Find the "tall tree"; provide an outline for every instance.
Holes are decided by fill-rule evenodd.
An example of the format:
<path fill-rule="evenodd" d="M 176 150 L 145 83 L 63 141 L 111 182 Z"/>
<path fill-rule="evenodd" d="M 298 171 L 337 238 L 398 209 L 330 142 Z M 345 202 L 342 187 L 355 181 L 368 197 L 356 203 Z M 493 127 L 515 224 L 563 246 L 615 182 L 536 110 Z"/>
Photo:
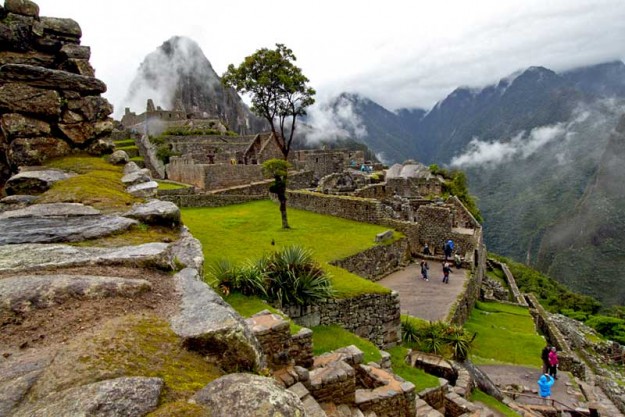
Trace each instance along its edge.
<path fill-rule="evenodd" d="M 288 159 L 296 124 L 296 117 L 306 115 L 305 108 L 314 103 L 315 90 L 307 85 L 308 78 L 302 74 L 301 69 L 293 64 L 296 58 L 291 49 L 282 44 L 276 44 L 276 49 L 262 48 L 246 58 L 237 68 L 231 63 L 221 79 L 225 85 L 233 88 L 240 93 L 250 94 L 252 102 L 251 111 L 269 122 L 273 136 L 285 160 Z"/>
<path fill-rule="evenodd" d="M 271 193 L 275 193 L 279 201 L 282 221 L 282 228 L 286 229 L 290 228 L 287 217 L 286 194 L 286 187 L 287 175 L 290 165 L 288 161 L 281 159 L 274 158 L 266 161 L 263 164 L 263 171 L 266 176 L 271 176 L 274 178 L 274 182 L 271 186 L 269 190 Z"/>

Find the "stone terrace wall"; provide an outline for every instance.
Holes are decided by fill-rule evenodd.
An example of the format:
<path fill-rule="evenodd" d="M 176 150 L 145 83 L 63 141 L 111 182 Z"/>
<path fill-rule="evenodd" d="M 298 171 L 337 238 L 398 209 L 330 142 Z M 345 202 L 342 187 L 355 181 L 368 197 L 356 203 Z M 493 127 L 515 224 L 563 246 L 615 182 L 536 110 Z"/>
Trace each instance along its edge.
<path fill-rule="evenodd" d="M 98 155 L 112 148 L 98 139 L 112 132 L 113 122 L 108 116 L 114 109 L 100 94 L 106 91 L 106 85 L 94 77 L 94 71 L 89 62 L 91 48 L 79 45 L 82 32 L 78 23 L 71 19 L 39 17 L 39 7 L 30 0 L 17 1 L 6 1 L 4 8 L 0 7 L 0 185 L 4 184 L 10 173 L 16 173 L 19 166 L 39 165 L 47 159 L 69 154 L 74 149 L 86 150 Z"/>
<path fill-rule="evenodd" d="M 486 247 L 481 243 L 478 247 L 478 264 L 472 269 L 470 277 L 466 284 L 465 288 L 455 307 L 450 311 L 450 315 L 447 320 L 453 324 L 462 325 L 467 321 L 476 302 L 479 298 L 481 285 L 486 272 Z"/>
<path fill-rule="evenodd" d="M 288 204 L 292 207 L 315 212 L 367 223 L 379 224 L 380 219 L 383 217 L 381 213 L 381 205 L 377 200 L 342 196 L 328 195 L 303 191 L 288 191 L 287 196 Z"/>
<path fill-rule="evenodd" d="M 570 371 L 574 376 L 586 381 L 587 373 L 586 365 L 580 361 L 571 349 L 560 331 L 555 324 L 551 322 L 548 314 L 540 304 L 534 294 L 526 294 L 526 299 L 530 307 L 530 311 L 537 327 L 544 335 L 550 345 L 556 347 L 558 351 L 559 364 L 559 368 L 564 371 Z"/>
<path fill-rule="evenodd" d="M 193 195 L 181 194 L 176 195 L 167 195 L 159 196 L 160 200 L 173 202 L 180 207 L 221 207 L 230 205 L 246 203 L 247 202 L 267 199 L 265 196 L 243 195 L 222 195 L 200 194 Z"/>
<path fill-rule="evenodd" d="M 376 281 L 406 265 L 409 255 L 408 240 L 404 238 L 390 244 L 376 246 L 354 255 L 343 259 L 332 261 L 331 264 L 347 270 L 355 274 L 372 281 Z"/>
<path fill-rule="evenodd" d="M 172 180 L 191 184 L 207 190 L 221 189 L 233 186 L 243 185 L 264 180 L 261 165 L 223 164 L 195 164 L 188 158 L 172 158 L 170 163 L 167 166 L 167 178 Z"/>
<path fill-rule="evenodd" d="M 345 299 L 330 300 L 318 304 L 301 307 L 295 306 L 283 309 L 296 323 L 306 327 L 313 327 L 319 325 L 326 325 L 337 324 L 358 335 L 369 340 L 381 348 L 389 348 L 394 346 L 399 342 L 400 334 L 400 312 L 399 297 L 396 292 L 382 294 L 367 294 Z"/>

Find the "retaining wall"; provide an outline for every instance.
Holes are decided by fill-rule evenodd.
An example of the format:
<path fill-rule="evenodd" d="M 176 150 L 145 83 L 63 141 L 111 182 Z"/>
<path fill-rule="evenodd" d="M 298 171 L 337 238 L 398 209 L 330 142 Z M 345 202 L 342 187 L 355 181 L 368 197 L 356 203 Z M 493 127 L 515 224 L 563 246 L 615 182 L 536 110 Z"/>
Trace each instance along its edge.
<path fill-rule="evenodd" d="M 366 338 L 382 349 L 395 346 L 400 341 L 400 310 L 399 297 L 396 292 L 381 294 L 365 294 L 350 298 L 330 300 L 316 304 L 301 307 L 297 306 L 286 307 L 282 310 L 298 324 L 307 327 L 337 324 L 361 337 Z"/>
<path fill-rule="evenodd" d="M 408 240 L 403 238 L 390 244 L 382 244 L 368 249 L 346 258 L 330 262 L 330 264 L 347 270 L 359 276 L 372 281 L 376 281 L 406 265 L 409 258 Z"/>

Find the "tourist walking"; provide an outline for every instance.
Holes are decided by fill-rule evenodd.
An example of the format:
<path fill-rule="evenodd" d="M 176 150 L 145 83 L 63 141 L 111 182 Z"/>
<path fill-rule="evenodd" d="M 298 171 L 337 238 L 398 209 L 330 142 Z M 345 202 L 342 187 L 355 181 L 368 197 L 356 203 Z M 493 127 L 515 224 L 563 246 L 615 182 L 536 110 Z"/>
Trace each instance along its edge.
<path fill-rule="evenodd" d="M 450 275 L 451 269 L 450 264 L 447 262 L 443 262 L 443 278 L 442 282 L 448 284 L 449 282 L 449 273 Z"/>
<path fill-rule="evenodd" d="M 543 373 L 537 382 L 538 384 L 540 397 L 544 399 L 546 404 L 546 400 L 550 399 L 551 393 L 551 388 L 555 381 L 548 373 Z"/>
<path fill-rule="evenodd" d="M 553 378 L 557 380 L 557 370 L 559 361 L 558 358 L 556 347 L 552 347 L 548 357 L 549 359 L 549 373 Z"/>
<path fill-rule="evenodd" d="M 542 372 L 545 374 L 547 374 L 549 370 L 550 365 L 549 362 L 549 354 L 551 350 L 550 346 L 547 344 L 543 349 L 541 353 L 541 357 L 543 365 Z"/>
<path fill-rule="evenodd" d="M 431 253 L 430 249 L 428 245 L 428 243 L 425 243 L 423 250 L 423 254 L 426 255 L 431 255 Z"/>
<path fill-rule="evenodd" d="M 420 264 L 422 279 L 426 281 L 429 281 L 428 276 L 428 272 L 429 268 L 428 263 L 424 260 L 423 259 L 420 263 Z"/>

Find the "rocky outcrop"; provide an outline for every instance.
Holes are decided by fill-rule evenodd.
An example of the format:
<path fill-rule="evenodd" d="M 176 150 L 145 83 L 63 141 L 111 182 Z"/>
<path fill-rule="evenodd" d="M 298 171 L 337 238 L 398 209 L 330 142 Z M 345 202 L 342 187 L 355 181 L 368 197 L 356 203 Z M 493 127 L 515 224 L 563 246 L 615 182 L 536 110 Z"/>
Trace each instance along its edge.
<path fill-rule="evenodd" d="M 112 120 L 108 117 L 112 112 L 112 106 L 99 95 L 107 90 L 105 84 L 94 77 L 94 71 L 89 63 L 90 48 L 80 45 L 81 28 L 73 19 L 39 17 L 39 7 L 29 0 L 6 0 L 4 9 L 0 11 L 0 185 L 4 184 L 11 173 L 16 173 L 19 166 L 38 165 L 47 159 L 68 154 L 74 149 L 96 152 L 106 151 L 108 147 L 92 146 L 101 138 L 109 134 L 113 127 Z"/>
<path fill-rule="evenodd" d="M 201 281 L 197 270 L 190 268 L 185 268 L 174 276 L 177 291 L 183 295 L 180 310 L 171 320 L 171 327 L 176 334 L 183 339 L 183 345 L 188 349 L 199 352 L 204 355 L 218 358 L 221 367 L 227 370 L 246 370 L 258 369 L 264 366 L 260 345 L 245 322 L 240 315 L 205 283 Z"/>
<path fill-rule="evenodd" d="M 34 309 L 47 308 L 56 304 L 60 304 L 69 299 L 94 298 L 117 296 L 134 296 L 142 292 L 150 290 L 151 284 L 147 281 L 139 279 L 127 279 L 119 277 L 102 276 L 58 275 L 43 275 L 39 276 L 19 276 L 10 278 L 0 279 L 0 313 L 7 312 L 18 313 Z"/>
<path fill-rule="evenodd" d="M 143 223 L 150 224 L 168 226 L 175 226 L 181 223 L 180 210 L 174 203 L 158 200 L 153 200 L 142 204 L 137 204 L 128 212 L 124 214 L 125 217 L 129 217 L 137 220 Z"/>
<path fill-rule="evenodd" d="M 173 265 L 177 267 L 179 264 L 185 267 L 196 269 L 200 275 L 203 273 L 204 257 L 202 250 L 202 243 L 190 233 L 187 228 L 183 226 L 181 233 L 180 238 L 170 246 L 170 254 Z"/>
<path fill-rule="evenodd" d="M 13 416 L 18 417 L 37 417 L 69 415 L 79 416 L 114 416 L 141 417 L 156 409 L 161 391 L 163 387 L 163 381 L 159 378 L 131 377 L 124 377 L 95 383 L 70 389 L 57 393 L 53 393 L 37 402 L 20 408 Z"/>
<path fill-rule="evenodd" d="M 210 417 L 247 417 L 253 415 L 260 416 L 287 417 L 302 417 L 307 416 L 303 403 L 296 394 L 282 387 L 274 379 L 248 374 L 231 374 L 222 377 L 212 382 L 194 395 L 193 400 L 197 403 L 205 406 L 211 410 Z"/>
<path fill-rule="evenodd" d="M 124 266 L 153 267 L 166 270 L 171 268 L 171 261 L 168 251 L 168 243 L 148 243 L 140 245 L 111 248 L 89 247 L 79 247 L 60 244 L 21 244 L 0 246 L 0 272 L 19 272 L 50 268 L 58 268 L 91 265 L 89 266 L 112 265 Z"/>
<path fill-rule="evenodd" d="M 6 195 L 23 194 L 39 194 L 46 191 L 56 182 L 75 176 L 75 174 L 64 172 L 66 171 L 51 169 L 43 169 L 39 170 L 29 170 L 21 172 L 13 176 L 6 182 L 5 189 Z"/>

